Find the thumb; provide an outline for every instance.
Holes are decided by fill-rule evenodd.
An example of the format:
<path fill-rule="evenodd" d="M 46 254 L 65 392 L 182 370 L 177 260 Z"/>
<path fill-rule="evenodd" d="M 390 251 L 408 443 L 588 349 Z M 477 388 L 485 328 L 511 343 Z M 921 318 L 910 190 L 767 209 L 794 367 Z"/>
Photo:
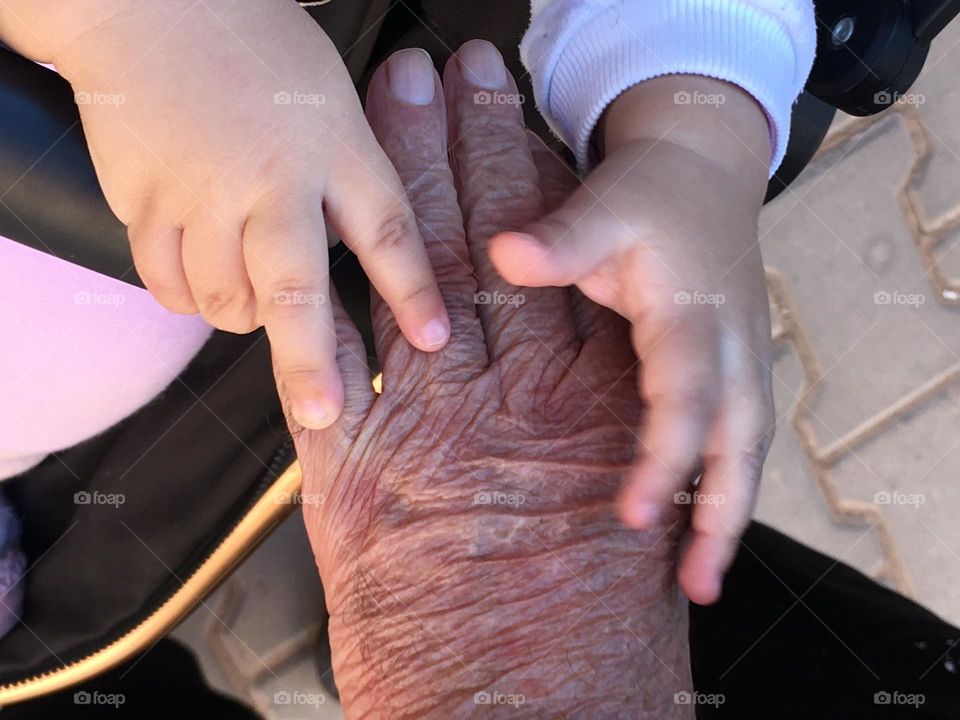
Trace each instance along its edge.
<path fill-rule="evenodd" d="M 629 226 L 617 218 L 588 185 L 584 185 L 571 195 L 561 207 L 518 232 L 510 231 L 501 233 L 491 240 L 490 255 L 495 268 L 507 281 L 519 286 L 571 286 L 594 272 L 614 254 L 629 231 Z"/>

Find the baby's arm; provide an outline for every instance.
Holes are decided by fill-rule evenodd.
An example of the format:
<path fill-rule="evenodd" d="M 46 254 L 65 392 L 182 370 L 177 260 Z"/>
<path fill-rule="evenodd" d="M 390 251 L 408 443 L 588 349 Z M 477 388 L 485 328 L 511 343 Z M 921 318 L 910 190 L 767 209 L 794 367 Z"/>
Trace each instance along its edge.
<path fill-rule="evenodd" d="M 275 369 L 299 423 L 309 427 L 325 427 L 337 418 L 344 402 L 329 295 L 325 218 L 359 257 L 374 286 L 391 307 L 405 336 L 421 350 L 437 350 L 449 336 L 449 322 L 401 182 L 369 130 L 350 78 L 334 45 L 293 0 L 159 0 L 8 0 L 0 4 L 0 39 L 33 60 L 51 62 L 74 87 L 90 152 L 108 203 L 128 229 L 136 266 L 147 287 L 166 308 L 183 313 L 198 312 L 217 328 L 244 333 L 264 324 L 272 344 Z"/>
<path fill-rule="evenodd" d="M 762 262 L 757 241 L 757 220 L 768 178 L 785 154 L 792 105 L 811 67 L 816 35 L 811 1 L 804 0 L 534 0 L 534 19 L 521 47 L 542 112 L 585 169 L 600 163 L 560 209 L 520 233 L 504 233 L 491 244 L 492 259 L 505 278 L 520 285 L 577 285 L 590 298 L 624 315 L 633 325 L 633 343 L 641 361 L 640 390 L 650 404 L 649 417 L 639 437 L 638 460 L 621 497 L 621 514 L 631 526 L 650 527 L 662 507 L 702 472 L 692 514 L 692 537 L 679 571 L 682 586 L 693 601 L 708 603 L 718 599 L 722 580 L 752 511 L 764 459 L 773 433 L 770 332 Z"/>

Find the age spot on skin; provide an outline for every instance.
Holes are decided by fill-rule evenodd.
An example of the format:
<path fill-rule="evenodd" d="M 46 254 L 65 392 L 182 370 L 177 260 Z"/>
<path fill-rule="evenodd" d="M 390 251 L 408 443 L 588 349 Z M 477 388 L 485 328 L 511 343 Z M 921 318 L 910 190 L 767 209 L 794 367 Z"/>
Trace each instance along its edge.
<path fill-rule="evenodd" d="M 587 543 L 600 536 L 621 530 L 611 509 L 587 505 L 575 508 L 562 508 L 552 513 L 543 511 L 534 516 L 509 507 L 478 515 L 470 519 L 469 538 L 467 556 L 472 559 L 492 559 L 503 560 L 535 557 L 545 552 Z M 591 517 L 589 521 L 585 520 L 584 515 Z"/>
<path fill-rule="evenodd" d="M 473 525 L 473 530 L 468 549 L 468 557 L 472 559 L 489 558 L 500 555 L 512 555 L 520 551 L 527 543 L 527 534 L 522 526 L 527 519 L 521 516 L 513 517 L 487 514 L 478 517 L 471 521 Z"/>

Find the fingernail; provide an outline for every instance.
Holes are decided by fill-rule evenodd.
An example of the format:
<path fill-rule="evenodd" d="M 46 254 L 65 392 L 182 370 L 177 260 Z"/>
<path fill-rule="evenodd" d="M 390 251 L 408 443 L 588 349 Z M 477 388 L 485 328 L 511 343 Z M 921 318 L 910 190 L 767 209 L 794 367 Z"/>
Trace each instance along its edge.
<path fill-rule="evenodd" d="M 324 429 L 330 425 L 335 419 L 335 414 L 318 401 L 306 400 L 308 401 L 299 401 L 294 404 L 293 414 L 299 424 L 308 429 Z"/>
<path fill-rule="evenodd" d="M 449 337 L 450 331 L 448 324 L 439 318 L 436 318 L 429 321 L 422 329 L 420 335 L 420 339 L 424 346 L 431 348 L 442 346 Z"/>
<path fill-rule="evenodd" d="M 720 598 L 722 594 L 723 584 L 723 579 L 722 575 L 716 575 L 712 580 L 710 584 L 712 593 L 712 597 L 716 600 Z"/>
<path fill-rule="evenodd" d="M 517 238 L 524 242 L 528 243 L 540 250 L 545 251 L 551 248 L 546 243 L 540 240 L 538 236 L 526 232 L 512 231 L 512 234 Z"/>
<path fill-rule="evenodd" d="M 660 513 L 658 505 L 647 503 L 641 503 L 634 507 L 634 519 L 640 527 L 648 528 L 656 522 Z"/>
<path fill-rule="evenodd" d="M 416 48 L 397 51 L 387 59 L 387 76 L 390 89 L 392 93 L 405 102 L 420 106 L 428 105 L 433 101 L 435 92 L 434 65 L 428 53 L 421 49 Z"/>
<path fill-rule="evenodd" d="M 469 82 L 479 87 L 492 90 L 503 87 L 507 81 L 506 69 L 501 55 L 494 45 L 484 40 L 471 40 L 465 44 L 457 51 L 457 55 L 461 76 Z"/>

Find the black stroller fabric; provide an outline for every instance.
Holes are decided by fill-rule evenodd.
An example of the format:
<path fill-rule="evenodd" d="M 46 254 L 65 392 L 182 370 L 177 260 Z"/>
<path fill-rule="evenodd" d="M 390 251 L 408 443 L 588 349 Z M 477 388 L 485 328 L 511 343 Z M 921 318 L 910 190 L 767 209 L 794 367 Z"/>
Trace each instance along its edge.
<path fill-rule="evenodd" d="M 45 460 L 39 467 L 7 483 L 12 499 L 24 519 L 24 544 L 31 566 L 24 581 L 27 588 L 23 621 L 0 641 L 0 682 L 4 684 L 78 660 L 129 630 L 172 594 L 220 541 L 269 484 L 291 463 L 293 454 L 271 372 L 267 338 L 260 332 L 245 337 L 216 332 L 183 374 L 155 400 L 106 434 Z"/>

